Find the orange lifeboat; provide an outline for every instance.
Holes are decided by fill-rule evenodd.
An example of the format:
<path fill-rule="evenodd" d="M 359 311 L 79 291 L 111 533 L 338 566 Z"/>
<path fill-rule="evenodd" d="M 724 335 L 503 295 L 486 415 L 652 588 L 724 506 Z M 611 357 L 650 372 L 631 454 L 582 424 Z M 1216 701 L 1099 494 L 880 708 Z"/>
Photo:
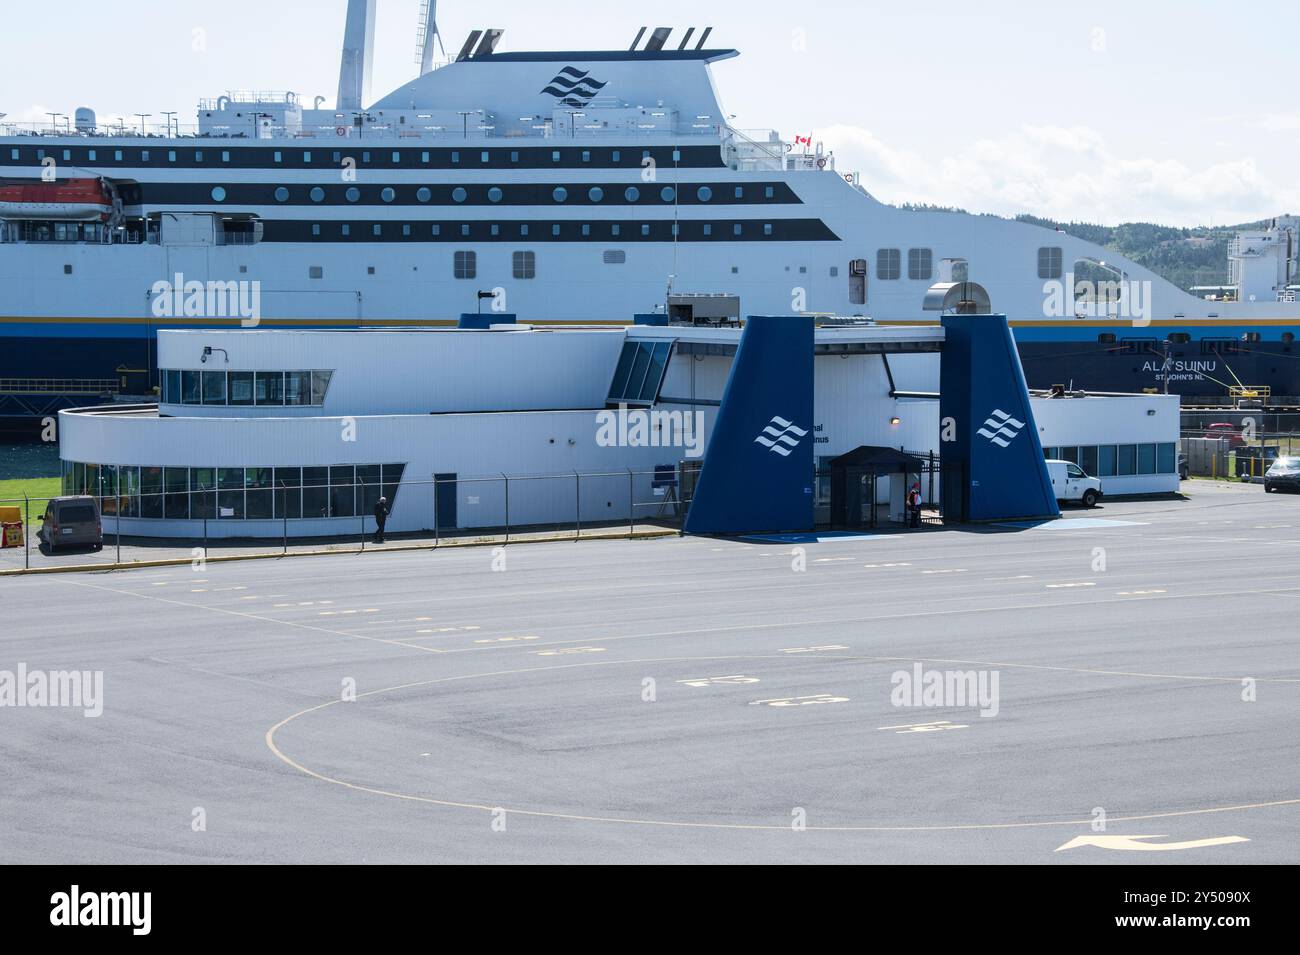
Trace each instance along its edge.
<path fill-rule="evenodd" d="M 69 221 L 107 221 L 112 213 L 113 203 L 110 189 L 102 178 L 71 178 L 48 182 L 40 181 L 0 182 L 0 218 Z"/>

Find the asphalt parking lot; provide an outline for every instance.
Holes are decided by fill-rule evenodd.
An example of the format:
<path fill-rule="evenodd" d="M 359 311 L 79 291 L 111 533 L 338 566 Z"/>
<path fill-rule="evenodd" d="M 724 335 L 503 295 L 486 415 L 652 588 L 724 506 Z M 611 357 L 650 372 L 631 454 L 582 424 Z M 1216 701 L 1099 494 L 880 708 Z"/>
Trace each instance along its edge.
<path fill-rule="evenodd" d="M 0 789 L 0 828 L 7 862 L 686 862 L 1293 863 L 1300 861 L 1300 771 L 1293 748 L 1299 711 L 1300 497 L 1198 481 L 1187 500 L 1114 502 L 1049 525 L 742 541 L 676 538 L 393 552 L 3 579 L 0 671 L 101 673 L 102 716 L 84 716 L 87 707 L 0 706 L 6 785 Z M 951 673 L 969 674 L 976 699 L 923 691 Z"/>

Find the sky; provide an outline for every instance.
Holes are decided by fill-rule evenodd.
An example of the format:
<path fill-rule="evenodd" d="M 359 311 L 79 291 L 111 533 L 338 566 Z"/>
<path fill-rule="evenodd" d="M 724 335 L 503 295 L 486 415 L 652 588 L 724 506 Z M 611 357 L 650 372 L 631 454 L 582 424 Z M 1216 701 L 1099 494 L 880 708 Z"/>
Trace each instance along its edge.
<path fill-rule="evenodd" d="M 453 53 L 473 28 L 503 27 L 501 50 L 627 49 L 639 26 L 673 25 L 676 39 L 687 26 L 714 27 L 709 46 L 738 48 L 742 56 L 715 64 L 715 82 L 736 127 L 812 136 L 835 153 L 839 171 L 860 171 L 863 187 L 885 202 L 931 203 L 1008 216 L 1022 213 L 1106 224 L 1144 220 L 1182 226 L 1233 224 L 1300 210 L 1300 115 L 1295 44 L 1300 32 L 1300 5 L 1293 0 L 1095 0 L 1086 4 L 1025 0 L 856 0 L 693 0 L 538 3 L 534 0 L 440 0 L 437 21 Z M 92 106 L 102 118 L 175 110 L 181 123 L 193 123 L 198 100 L 234 89 L 294 90 L 307 99 L 335 96 L 346 0 L 60 0 L 56 15 L 11 18 L 6 25 L 6 55 L 0 67 L 0 110 L 11 121 L 46 121 L 45 114 Z M 373 98 L 414 78 L 418 0 L 378 0 Z M 92 50 L 69 49 L 69 36 L 94 37 Z"/>

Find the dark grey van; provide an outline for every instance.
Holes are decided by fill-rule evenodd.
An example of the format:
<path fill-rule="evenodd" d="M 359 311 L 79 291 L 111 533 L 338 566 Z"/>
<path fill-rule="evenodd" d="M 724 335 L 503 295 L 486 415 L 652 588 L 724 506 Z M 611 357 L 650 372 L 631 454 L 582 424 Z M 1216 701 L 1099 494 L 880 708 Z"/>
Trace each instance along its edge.
<path fill-rule="evenodd" d="M 103 549 L 102 527 L 98 507 L 94 498 L 89 496 L 65 496 L 51 499 L 43 516 L 43 523 L 38 535 L 51 553 L 61 547 L 80 546 L 90 546 L 97 550 Z"/>

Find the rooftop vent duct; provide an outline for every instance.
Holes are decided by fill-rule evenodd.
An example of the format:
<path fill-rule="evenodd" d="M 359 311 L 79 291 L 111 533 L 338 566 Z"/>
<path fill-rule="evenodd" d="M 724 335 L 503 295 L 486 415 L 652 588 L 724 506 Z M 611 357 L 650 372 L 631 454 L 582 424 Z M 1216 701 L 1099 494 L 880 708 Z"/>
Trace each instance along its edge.
<path fill-rule="evenodd" d="M 924 296 L 923 311 L 937 311 L 950 314 L 991 314 L 991 305 L 988 293 L 981 285 L 970 281 L 962 282 L 936 283 L 929 288 Z"/>

